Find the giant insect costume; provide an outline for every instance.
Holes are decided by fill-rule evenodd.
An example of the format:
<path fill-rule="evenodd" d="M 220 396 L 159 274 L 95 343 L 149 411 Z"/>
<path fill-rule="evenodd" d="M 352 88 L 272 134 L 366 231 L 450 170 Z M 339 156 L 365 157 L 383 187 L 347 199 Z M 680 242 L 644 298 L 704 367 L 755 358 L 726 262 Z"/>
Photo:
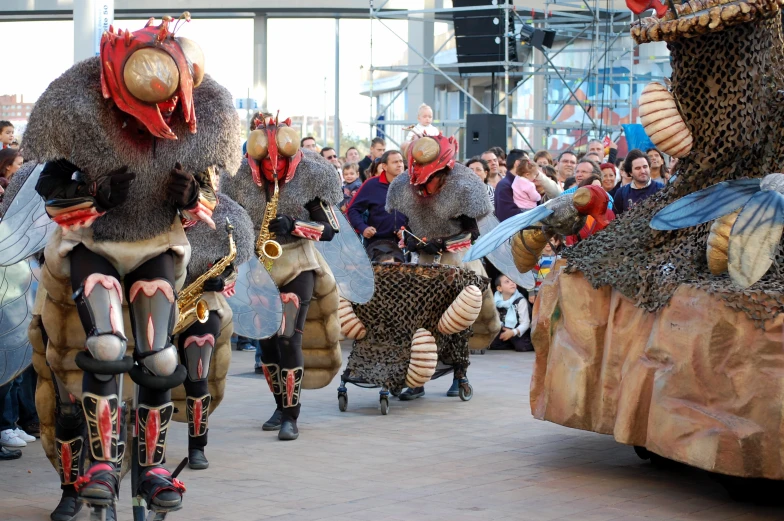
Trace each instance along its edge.
<path fill-rule="evenodd" d="M 419 263 L 428 264 L 436 262 L 469 268 L 481 276 L 487 275 L 480 261 L 464 263 L 463 258 L 471 243 L 479 234 L 477 220 L 492 214 L 492 205 L 478 177 L 469 169 L 455 162 L 457 143 L 453 138 L 439 137 L 419 137 L 407 148 L 408 170 L 396 178 L 390 185 L 387 197 L 387 211 L 399 211 L 409 218 L 409 228 L 406 232 L 406 248 L 419 254 Z M 489 286 L 483 289 L 482 310 L 473 325 L 473 335 L 469 341 L 471 349 L 485 349 L 502 328 Z M 469 382 L 465 376 L 468 364 L 468 356 L 455 361 L 455 377 L 449 396 L 459 396 L 458 384 L 467 387 Z"/>
<path fill-rule="evenodd" d="M 264 430 L 279 430 L 279 440 L 295 440 L 298 436 L 297 419 L 299 415 L 306 359 L 303 355 L 303 333 L 312 297 L 318 297 L 319 311 L 327 324 L 320 330 L 329 338 L 332 323 L 337 333 L 337 291 L 332 273 L 315 246 L 316 242 L 331 241 L 339 229 L 338 219 L 333 206 L 342 200 L 341 185 L 332 166 L 316 154 L 299 149 L 299 137 L 288 120 L 281 123 L 271 118 L 258 124 L 248 138 L 246 159 L 235 176 L 223 178 L 221 189 L 246 209 L 250 215 L 257 233 L 256 251 L 260 261 L 269 271 L 280 292 L 283 308 L 283 322 L 275 335 L 262 341 L 262 358 L 264 374 L 275 398 L 276 410 L 264 426 Z M 329 340 L 324 358 L 330 360 L 329 377 L 318 386 L 326 385 L 340 366 L 339 344 Z"/>
<path fill-rule="evenodd" d="M 784 87 L 781 2 L 693 2 L 667 3 L 627 0 L 628 7 L 638 14 L 653 5 L 658 16 L 642 16 L 632 24 L 631 34 L 637 43 L 667 41 L 673 73 L 669 85 L 650 84 L 640 96 L 640 119 L 653 143 L 664 152 L 680 158 L 674 182 L 607 225 L 605 229 L 564 252 L 564 258 L 544 283 L 535 304 L 532 335 L 537 357 L 531 385 L 531 407 L 534 417 L 572 427 L 613 435 L 617 441 L 638 447 L 638 455 L 653 453 L 723 475 L 784 480 L 782 460 L 781 411 L 782 379 L 772 368 L 784 363 L 781 347 L 781 323 L 784 304 L 781 176 L 784 159 L 784 127 L 781 110 Z"/>
<path fill-rule="evenodd" d="M 57 380 L 59 418 L 72 419 L 55 425 L 55 444 L 64 496 L 54 515 L 66 516 L 74 507 L 75 496 L 96 509 L 111 514 L 119 491 L 120 461 L 130 442 L 123 434 L 123 374 L 128 373 L 137 386 L 135 404 L 136 445 L 133 494 L 149 508 L 162 514 L 180 508 L 184 487 L 164 466 L 167 430 L 174 411 L 169 392 L 187 377 L 187 369 L 180 363 L 171 336 L 177 314 L 175 299 L 184 281 L 191 250 L 180 220 L 203 221 L 213 226 L 211 216 L 216 200 L 201 181 L 208 169 L 236 170 L 239 162 L 239 125 L 230 94 L 204 74 L 203 54 L 194 42 L 175 36 L 168 16 L 157 26 L 152 22 L 135 32 L 106 32 L 101 41 L 101 56 L 80 62 L 50 84 L 31 114 L 25 142 L 26 158 L 46 163 L 36 185 L 51 218 L 60 226 L 46 245 L 42 284 L 47 293 L 40 312 L 52 360 L 67 358 L 77 347 L 76 365 L 84 371 L 82 385 Z M 78 408 L 82 407 L 87 434 L 79 424 Z M 123 303 L 128 305 L 130 320 L 124 320 Z M 82 473 L 83 457 L 93 463 Z M 80 320 L 84 332 L 68 325 Z M 133 357 L 125 355 L 132 342 Z M 197 120 L 205 130 L 197 131 Z"/>

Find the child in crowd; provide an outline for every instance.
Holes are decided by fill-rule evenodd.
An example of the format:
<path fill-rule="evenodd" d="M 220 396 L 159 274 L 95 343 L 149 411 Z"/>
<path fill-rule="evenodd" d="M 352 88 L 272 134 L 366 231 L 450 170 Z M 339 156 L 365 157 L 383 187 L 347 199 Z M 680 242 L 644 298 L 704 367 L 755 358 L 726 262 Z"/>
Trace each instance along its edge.
<path fill-rule="evenodd" d="M 413 141 L 415 138 L 425 136 L 437 136 L 441 133 L 439 129 L 432 125 L 433 113 L 431 107 L 423 103 L 418 110 L 417 116 L 418 124 L 412 128 L 408 138 L 409 141 Z"/>
<path fill-rule="evenodd" d="M 14 136 L 14 132 L 15 128 L 11 122 L 4 120 L 0 120 L 0 149 L 9 148 L 15 140 Z"/>
<path fill-rule="evenodd" d="M 557 255 L 555 250 L 560 246 L 561 240 L 560 236 L 553 236 L 543 250 L 539 259 L 533 270 L 535 278 L 535 288 L 530 292 L 529 299 L 530 303 L 533 304 L 543 282 L 561 255 Z"/>
<path fill-rule="evenodd" d="M 362 184 L 362 182 L 359 178 L 359 168 L 357 163 L 346 163 L 342 170 L 344 183 L 343 184 L 343 189 L 344 199 L 341 205 L 340 210 L 345 213 L 348 204 Z"/>
<path fill-rule="evenodd" d="M 522 293 L 518 291 L 516 283 L 504 275 L 499 275 L 495 280 L 496 290 L 493 298 L 502 323 L 502 329 L 490 345 L 490 349 L 513 349 L 519 352 L 532 351 L 533 347 L 530 337 L 530 317 L 528 305 Z"/>
<path fill-rule="evenodd" d="M 524 210 L 529 210 L 535 208 L 541 199 L 541 195 L 539 194 L 533 181 L 538 176 L 538 169 L 537 165 L 524 157 L 518 164 L 515 173 L 516 176 L 512 184 L 513 198 L 516 206 Z"/>

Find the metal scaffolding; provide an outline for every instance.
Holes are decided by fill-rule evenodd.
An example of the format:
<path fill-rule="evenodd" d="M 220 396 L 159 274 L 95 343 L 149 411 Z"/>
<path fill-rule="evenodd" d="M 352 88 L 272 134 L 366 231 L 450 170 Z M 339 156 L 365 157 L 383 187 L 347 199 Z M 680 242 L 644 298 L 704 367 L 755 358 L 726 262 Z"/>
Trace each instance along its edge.
<path fill-rule="evenodd" d="M 389 119 L 387 110 L 418 75 L 435 75 L 447 89 L 460 92 L 463 105 L 458 118 L 440 118 L 440 124 L 464 130 L 467 112 L 499 113 L 508 115 L 508 145 L 532 149 L 553 148 L 553 136 L 563 136 L 566 145 L 580 145 L 589 139 L 611 135 L 616 138 L 621 133 L 621 123 L 636 123 L 635 98 L 645 83 L 665 75 L 650 71 L 650 64 L 658 63 L 657 70 L 667 70 L 669 58 L 665 55 L 644 57 L 646 73 L 636 78 L 635 68 L 640 66 L 639 50 L 628 35 L 632 14 L 627 8 L 620 9 L 610 0 L 543 0 L 536 9 L 513 4 L 511 0 L 498 0 L 496 5 L 457 8 L 447 7 L 412 10 L 381 10 L 389 1 L 370 0 L 371 38 L 371 61 L 369 75 L 371 105 L 370 130 L 373 135 L 381 128 L 416 125 L 415 115 L 408 114 L 408 119 Z M 495 65 L 503 67 L 498 98 L 490 104 L 471 93 L 471 82 L 487 81 L 491 74 L 459 76 L 457 63 L 437 63 L 437 57 L 455 41 L 454 30 L 430 56 L 426 55 L 393 30 L 386 20 L 451 22 L 453 13 L 461 11 L 486 11 L 489 7 L 502 13 L 507 28 L 513 23 L 515 31 L 504 33 L 504 61 L 459 63 L 460 70 Z M 381 65 L 372 63 L 372 25 L 382 26 L 408 45 L 408 53 L 418 56 L 423 65 Z M 519 28 L 525 25 L 538 29 L 555 31 L 556 39 L 552 49 L 523 46 L 517 48 L 519 61 L 509 60 L 509 45 L 519 41 Z M 378 74 L 407 73 L 407 77 L 394 97 L 383 105 L 375 102 L 374 89 Z"/>

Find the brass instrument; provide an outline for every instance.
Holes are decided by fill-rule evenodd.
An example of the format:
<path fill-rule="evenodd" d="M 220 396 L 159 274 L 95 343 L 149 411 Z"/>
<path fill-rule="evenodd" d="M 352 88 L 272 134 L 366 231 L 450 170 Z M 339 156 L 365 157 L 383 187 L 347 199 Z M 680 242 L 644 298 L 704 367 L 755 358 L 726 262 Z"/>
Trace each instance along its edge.
<path fill-rule="evenodd" d="M 173 335 L 182 331 L 196 320 L 204 324 L 209 319 L 209 306 L 206 300 L 202 298 L 203 290 L 206 281 L 222 274 L 236 257 L 237 252 L 235 242 L 233 238 L 233 227 L 227 217 L 226 222 L 226 229 L 228 234 L 229 248 L 229 253 L 179 293 L 177 298 L 178 318 L 173 330 Z"/>
<path fill-rule="evenodd" d="M 271 270 L 273 261 L 279 258 L 282 254 L 282 246 L 275 240 L 275 234 L 269 231 L 269 226 L 272 220 L 277 217 L 277 211 L 279 195 L 279 185 L 277 175 L 274 175 L 274 189 L 272 197 L 267 203 L 265 207 L 265 211 L 259 234 L 256 243 L 256 252 L 260 261 L 268 271 Z"/>

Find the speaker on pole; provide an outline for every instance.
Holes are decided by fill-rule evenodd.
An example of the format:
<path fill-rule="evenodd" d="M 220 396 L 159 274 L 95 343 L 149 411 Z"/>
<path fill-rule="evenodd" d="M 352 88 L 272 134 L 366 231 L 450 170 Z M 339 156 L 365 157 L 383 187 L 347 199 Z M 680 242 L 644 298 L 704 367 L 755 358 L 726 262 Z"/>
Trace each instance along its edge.
<path fill-rule="evenodd" d="M 490 0 L 452 0 L 453 8 L 474 7 L 487 7 L 479 10 L 453 12 L 454 31 L 456 43 L 457 63 L 503 62 L 505 58 L 504 43 L 509 44 L 509 61 L 517 61 L 516 45 L 513 36 L 505 40 L 504 35 L 514 33 L 513 14 L 509 13 L 509 24 L 505 27 L 505 17 L 504 10 Z M 475 67 L 459 67 L 460 75 L 475 74 L 504 73 L 504 65 L 490 65 Z"/>
<path fill-rule="evenodd" d="M 468 114 L 466 122 L 466 146 L 465 157 L 469 158 L 480 155 L 494 146 L 500 146 L 504 151 L 507 147 L 507 116 L 496 114 Z"/>

